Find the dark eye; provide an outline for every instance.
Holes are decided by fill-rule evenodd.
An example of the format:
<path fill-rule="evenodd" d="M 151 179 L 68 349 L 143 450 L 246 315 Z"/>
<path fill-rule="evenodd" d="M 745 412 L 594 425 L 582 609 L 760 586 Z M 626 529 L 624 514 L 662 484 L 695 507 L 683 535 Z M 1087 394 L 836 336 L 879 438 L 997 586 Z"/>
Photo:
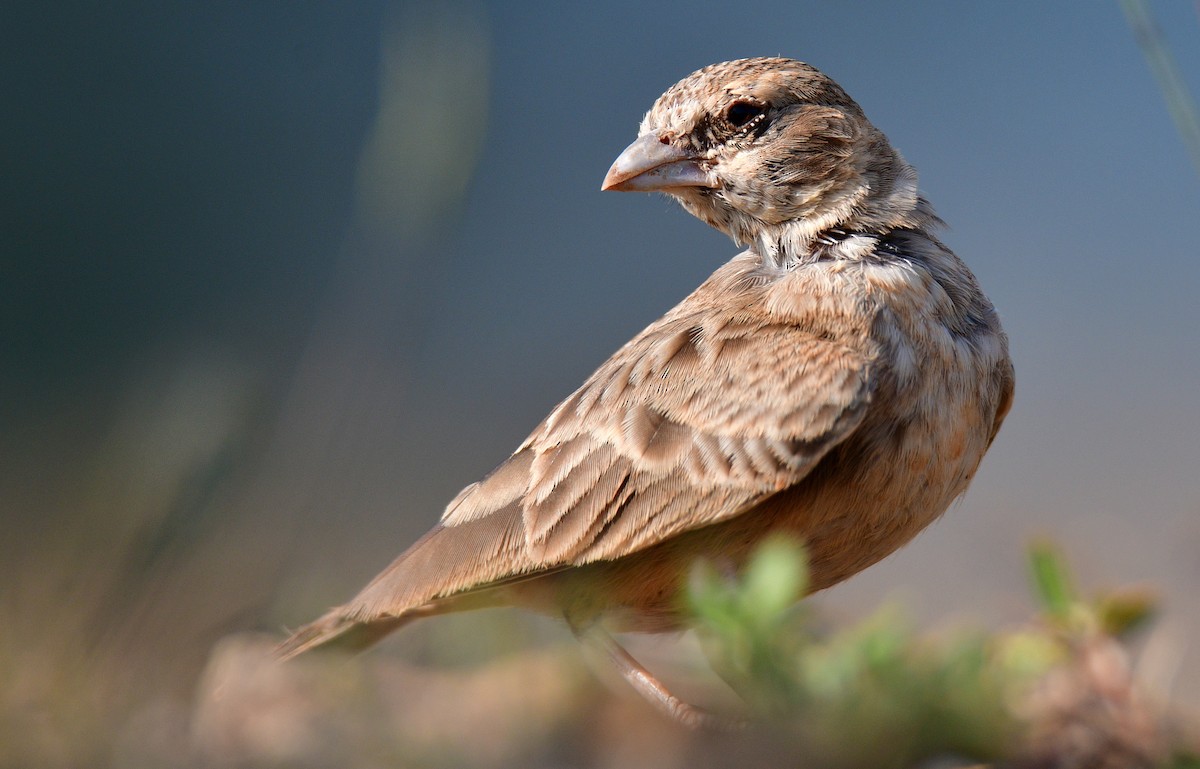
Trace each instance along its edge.
<path fill-rule="evenodd" d="M 765 111 L 763 106 L 752 102 L 744 101 L 736 101 L 725 110 L 725 117 L 729 124 L 736 128 L 743 128 L 763 116 Z"/>

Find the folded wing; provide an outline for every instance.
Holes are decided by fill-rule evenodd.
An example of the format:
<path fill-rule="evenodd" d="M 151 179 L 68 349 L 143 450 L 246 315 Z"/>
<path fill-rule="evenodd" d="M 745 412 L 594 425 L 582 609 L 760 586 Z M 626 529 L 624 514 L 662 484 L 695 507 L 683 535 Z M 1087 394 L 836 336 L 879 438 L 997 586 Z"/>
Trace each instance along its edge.
<path fill-rule="evenodd" d="M 336 611 L 360 621 L 400 616 L 435 599 L 487 587 L 550 570 L 629 555 L 683 532 L 739 515 L 768 496 L 799 482 L 829 450 L 858 426 L 870 395 L 869 365 L 863 353 L 794 326 L 708 312 L 687 312 L 687 302 L 620 349 L 576 392 L 556 408 L 507 461 L 481 481 L 466 488 L 448 506 L 439 525 L 394 562 L 347 605 Z"/>

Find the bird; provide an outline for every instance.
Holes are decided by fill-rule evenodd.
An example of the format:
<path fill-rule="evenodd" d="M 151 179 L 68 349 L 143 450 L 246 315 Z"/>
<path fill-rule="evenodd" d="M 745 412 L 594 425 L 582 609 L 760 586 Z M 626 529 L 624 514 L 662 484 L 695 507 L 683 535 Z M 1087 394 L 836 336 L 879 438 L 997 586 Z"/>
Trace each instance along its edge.
<path fill-rule="evenodd" d="M 438 522 L 350 600 L 292 634 L 276 651 L 284 659 L 326 644 L 361 650 L 414 619 L 477 608 L 509 606 L 560 616 L 582 643 L 602 651 L 626 680 L 656 708 L 687 727 L 716 727 L 718 717 L 677 697 L 618 643 L 612 632 L 672 632 L 688 627 L 682 592 L 692 563 L 702 558 L 737 573 L 766 538 L 785 535 L 805 543 L 812 592 L 836 584 L 895 552 L 963 495 L 1013 403 L 1014 371 L 999 316 L 967 266 L 936 235 L 944 225 L 917 187 L 917 174 L 839 85 L 811 65 L 788 58 L 748 58 L 705 66 L 669 88 L 643 117 L 635 140 L 611 163 L 602 190 L 662 192 L 743 248 L 682 301 L 620 348 L 540 423 L 508 459 L 450 501 Z"/>

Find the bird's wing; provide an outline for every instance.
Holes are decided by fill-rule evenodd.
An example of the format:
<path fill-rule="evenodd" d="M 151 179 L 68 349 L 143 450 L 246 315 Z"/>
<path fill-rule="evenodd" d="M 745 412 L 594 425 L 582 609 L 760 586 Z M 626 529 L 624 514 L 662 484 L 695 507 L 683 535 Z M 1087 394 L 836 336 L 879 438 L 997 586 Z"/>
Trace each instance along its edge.
<path fill-rule="evenodd" d="M 448 527 L 480 519 L 515 501 L 520 505 L 525 550 L 531 562 L 544 566 L 610 559 L 633 553 L 679 533 L 727 519 L 803 478 L 821 457 L 859 424 L 869 392 L 865 357 L 850 348 L 789 325 L 773 324 L 758 319 L 720 320 L 709 314 L 670 317 L 643 333 L 606 362 L 576 393 L 559 405 L 510 460 L 482 482 L 465 490 L 448 508 L 441 523 Z"/>
<path fill-rule="evenodd" d="M 620 557 L 646 548 L 678 533 L 729 518 L 803 478 L 824 454 L 859 424 L 869 395 L 868 365 L 862 352 L 795 327 L 752 318 L 719 318 L 713 313 L 676 312 L 644 331 L 609 360 L 538 427 L 513 456 L 483 480 L 464 489 L 447 507 L 440 526 L 428 538 L 445 537 L 463 526 L 462 539 L 476 544 L 455 552 L 475 565 L 471 579 L 478 585 L 530 571 Z M 447 559 L 430 554 L 430 566 L 448 570 Z M 467 531 L 487 531 L 490 543 Z"/>
<path fill-rule="evenodd" d="M 625 345 L 539 425 L 515 453 L 482 481 L 468 486 L 449 504 L 440 523 L 373 580 L 353 601 L 330 612 L 340 633 L 353 624 L 403 616 L 433 600 L 472 592 L 564 567 L 626 556 L 683 532 L 736 516 L 765 498 L 800 481 L 828 451 L 858 427 L 870 396 L 869 362 L 862 350 L 741 308 L 723 312 L 703 308 L 695 295 Z"/>

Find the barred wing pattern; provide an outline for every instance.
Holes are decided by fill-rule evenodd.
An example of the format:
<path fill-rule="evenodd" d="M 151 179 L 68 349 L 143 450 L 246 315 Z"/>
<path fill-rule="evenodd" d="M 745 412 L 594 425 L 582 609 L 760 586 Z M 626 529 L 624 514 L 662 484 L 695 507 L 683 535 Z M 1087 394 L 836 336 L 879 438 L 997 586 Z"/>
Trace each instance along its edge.
<path fill-rule="evenodd" d="M 761 312 L 740 312 L 719 321 L 710 308 L 703 312 L 695 301 L 703 289 L 619 350 L 577 391 L 556 408 L 508 460 L 481 481 L 464 489 L 448 506 L 439 525 L 394 562 L 341 611 L 359 622 L 398 616 L 432 600 L 548 570 L 629 555 L 678 534 L 739 515 L 767 497 L 800 481 L 817 462 L 860 423 L 870 395 L 869 363 L 860 352 L 791 325 L 764 320 Z"/>

